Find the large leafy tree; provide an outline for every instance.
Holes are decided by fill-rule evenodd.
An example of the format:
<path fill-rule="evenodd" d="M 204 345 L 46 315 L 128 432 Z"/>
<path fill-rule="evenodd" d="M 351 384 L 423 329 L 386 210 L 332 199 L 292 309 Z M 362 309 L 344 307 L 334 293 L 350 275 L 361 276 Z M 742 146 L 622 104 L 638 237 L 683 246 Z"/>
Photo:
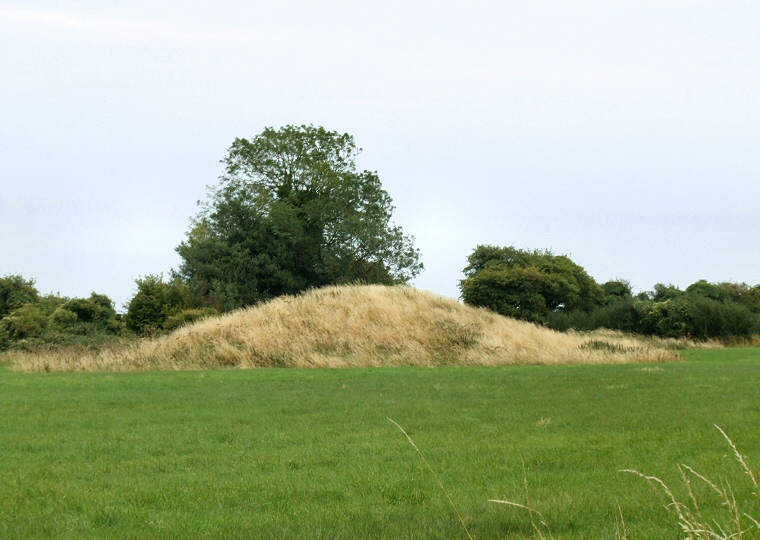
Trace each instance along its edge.
<path fill-rule="evenodd" d="M 505 247 L 479 245 L 468 258 L 468 265 L 464 270 L 466 278 L 460 281 L 460 289 L 465 303 L 489 308 L 504 315 L 542 323 L 550 312 L 580 310 L 588 311 L 604 302 L 604 291 L 584 270 L 567 256 L 554 254 L 549 251 L 524 251 L 511 246 Z"/>
<path fill-rule="evenodd" d="M 394 206 L 375 172 L 357 170 L 355 160 L 359 152 L 352 136 L 312 126 L 286 126 L 278 130 L 269 127 L 251 139 L 236 139 L 223 161 L 227 168 L 218 186 L 211 188 L 184 241 L 176 248 L 183 261 L 177 274 L 197 287 L 200 292 L 227 309 L 248 305 L 270 298 L 328 284 L 358 282 L 391 284 L 407 282 L 421 271 L 422 266 L 412 238 L 391 222 Z"/>

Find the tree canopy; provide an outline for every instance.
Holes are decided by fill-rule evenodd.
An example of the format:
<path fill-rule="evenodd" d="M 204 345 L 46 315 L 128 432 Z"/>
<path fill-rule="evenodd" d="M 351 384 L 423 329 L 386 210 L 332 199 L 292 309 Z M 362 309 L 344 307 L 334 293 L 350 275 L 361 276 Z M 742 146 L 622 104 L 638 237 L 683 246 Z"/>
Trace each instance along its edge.
<path fill-rule="evenodd" d="M 391 198 L 382 187 L 376 172 L 358 171 L 354 162 L 360 151 L 352 136 L 312 126 L 286 126 L 278 130 L 269 127 L 251 139 L 235 139 L 223 161 L 227 168 L 218 186 L 209 188 L 208 197 L 193 220 L 186 239 L 176 249 L 183 260 L 177 273 L 220 308 L 229 309 L 323 285 L 356 282 L 392 284 L 406 282 L 423 270 L 418 251 L 413 245 L 413 239 L 391 222 L 393 207 Z"/>
<path fill-rule="evenodd" d="M 464 269 L 466 278 L 460 282 L 460 289 L 465 303 L 489 308 L 504 315 L 542 323 L 549 313 L 561 310 L 590 310 L 604 301 L 604 291 L 584 270 L 567 256 L 554 254 L 549 251 L 524 251 L 511 246 L 505 247 L 479 245 L 468 258 L 469 265 Z"/>

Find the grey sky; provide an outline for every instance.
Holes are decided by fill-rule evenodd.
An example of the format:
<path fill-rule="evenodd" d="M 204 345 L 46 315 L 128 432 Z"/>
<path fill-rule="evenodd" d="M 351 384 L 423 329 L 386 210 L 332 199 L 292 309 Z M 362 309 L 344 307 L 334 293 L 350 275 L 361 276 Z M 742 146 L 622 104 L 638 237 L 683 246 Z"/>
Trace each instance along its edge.
<path fill-rule="evenodd" d="M 760 3 L 722 1 L 594 2 L 486 1 L 452 2 L 231 2 L 40 2 L 0 2 L 0 274 L 17 273 L 36 278 L 40 291 L 87 297 L 92 290 L 110 295 L 120 307 L 134 292 L 134 278 L 178 266 L 174 248 L 183 238 L 197 203 L 222 172 L 220 160 L 235 137 L 252 137 L 266 126 L 313 124 L 352 134 L 363 149 L 358 166 L 376 171 L 396 204 L 395 221 L 416 238 L 426 269 L 413 284 L 453 297 L 468 255 L 481 242 L 567 253 L 600 282 L 617 277 L 629 279 L 636 290 L 649 290 L 657 281 L 684 286 L 702 278 L 760 283 L 760 15 Z"/>

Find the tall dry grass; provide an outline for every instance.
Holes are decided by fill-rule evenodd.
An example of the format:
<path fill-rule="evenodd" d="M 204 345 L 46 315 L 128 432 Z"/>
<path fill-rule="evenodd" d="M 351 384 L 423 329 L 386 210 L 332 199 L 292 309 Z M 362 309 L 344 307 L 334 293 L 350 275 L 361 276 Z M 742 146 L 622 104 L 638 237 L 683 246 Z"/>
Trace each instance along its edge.
<path fill-rule="evenodd" d="M 679 359 L 675 352 L 624 335 L 596 336 L 558 333 L 532 324 L 503 317 L 487 310 L 463 305 L 456 301 L 404 286 L 334 286 L 309 291 L 299 296 L 288 296 L 181 328 L 168 336 L 138 341 L 124 347 L 85 354 L 70 353 L 16 354 L 11 360 L 15 369 L 27 371 L 97 371 L 176 370 L 233 367 L 335 367 L 475 365 L 661 362 Z"/>
<path fill-rule="evenodd" d="M 611 330 L 602 328 L 588 332 L 577 332 L 569 329 L 568 333 L 575 333 L 579 335 L 584 336 L 590 340 L 609 340 L 632 339 L 640 345 L 645 344 L 650 347 L 660 349 L 678 350 L 689 349 L 721 349 L 726 348 L 727 344 L 731 346 L 752 346 L 754 340 L 750 339 L 738 340 L 728 343 L 713 339 L 709 340 L 697 340 L 689 338 L 668 338 L 657 336 L 635 335 L 616 330 Z M 757 343 L 760 344 L 760 336 L 757 336 Z"/>

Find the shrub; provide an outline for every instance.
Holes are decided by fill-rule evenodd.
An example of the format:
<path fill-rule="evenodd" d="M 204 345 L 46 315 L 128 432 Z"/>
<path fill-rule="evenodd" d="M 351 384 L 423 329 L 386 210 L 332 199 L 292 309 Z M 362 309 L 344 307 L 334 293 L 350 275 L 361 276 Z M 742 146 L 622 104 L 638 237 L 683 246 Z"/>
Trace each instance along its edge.
<path fill-rule="evenodd" d="M 113 306 L 113 302 L 105 295 L 94 293 L 88 298 L 78 298 L 70 299 L 51 294 L 42 296 L 37 295 L 31 303 L 27 303 L 13 310 L 4 317 L 0 318 L 0 349 L 16 349 L 33 350 L 50 346 L 73 343 L 77 345 L 85 345 L 91 341 L 98 342 L 118 334 L 121 330 L 120 319 Z"/>
<path fill-rule="evenodd" d="M 686 290 L 687 293 L 700 296 L 720 302 L 724 302 L 735 299 L 730 288 L 725 285 L 729 284 L 715 284 L 709 283 L 705 280 L 701 280 L 689 286 Z"/>
<path fill-rule="evenodd" d="M 601 285 L 605 299 L 605 303 L 609 303 L 614 302 L 620 299 L 628 298 L 632 296 L 632 289 L 630 283 L 625 280 L 611 280 Z"/>
<path fill-rule="evenodd" d="M 189 309 L 185 309 L 167 317 L 163 324 L 163 329 L 167 331 L 172 331 L 187 324 L 212 316 L 218 315 L 218 312 L 212 308 L 193 308 Z"/>
<path fill-rule="evenodd" d="M 38 337 L 47 325 L 47 318 L 40 308 L 33 304 L 26 304 L 15 309 L 0 320 L 0 345 L 5 347 L 11 342 L 25 339 Z"/>
<path fill-rule="evenodd" d="M 74 312 L 64 307 L 59 307 L 50 315 L 50 322 L 59 330 L 63 330 L 72 326 L 79 320 L 77 313 Z"/>
<path fill-rule="evenodd" d="M 113 303 L 107 295 L 98 294 L 93 292 L 89 298 L 76 298 L 68 301 L 61 307 L 77 315 L 77 321 L 88 323 L 92 323 L 100 329 L 108 329 L 113 326 L 113 322 L 116 318 L 116 312 L 114 308 Z"/>
<path fill-rule="evenodd" d="M 666 285 L 659 283 L 654 286 L 654 291 L 649 295 L 649 299 L 653 300 L 656 302 L 660 302 L 673 299 L 679 297 L 684 293 L 680 289 L 673 285 Z"/>
<path fill-rule="evenodd" d="M 552 312 L 577 310 L 590 311 L 604 302 L 604 290 L 578 265 L 567 256 L 554 254 L 549 251 L 525 251 L 511 247 L 484 246 L 480 245 L 468 258 L 469 265 L 464 269 L 465 279 L 459 282 L 464 303 L 488 308 L 500 314 L 535 322 L 544 322 Z"/>
<path fill-rule="evenodd" d="M 127 328 L 139 334 L 155 334 L 167 330 L 173 329 L 185 323 L 217 312 L 210 308 L 200 306 L 200 300 L 188 284 L 176 277 L 165 283 L 162 275 L 150 275 L 136 280 L 138 291 L 129 303 L 125 321 Z"/>
<path fill-rule="evenodd" d="M 34 280 L 26 280 L 20 275 L 8 275 L 0 278 L 0 318 L 4 317 L 14 310 L 26 304 L 31 304 L 39 301 L 39 294 L 37 290 L 34 286 Z"/>
<path fill-rule="evenodd" d="M 169 304 L 168 284 L 163 282 L 163 277 L 159 275 L 149 275 L 136 280 L 137 292 L 128 305 L 128 310 L 125 317 L 125 323 L 128 329 L 138 333 L 147 333 L 154 332 L 161 328 L 166 318 L 166 308 Z"/>
<path fill-rule="evenodd" d="M 589 331 L 601 328 L 605 328 L 613 330 L 618 330 L 628 333 L 641 332 L 641 322 L 643 314 L 642 303 L 630 297 L 610 297 L 607 304 L 589 312 L 579 311 L 559 312 L 551 313 L 547 318 L 547 326 L 558 331 L 565 331 L 572 329 L 583 331 Z"/>

